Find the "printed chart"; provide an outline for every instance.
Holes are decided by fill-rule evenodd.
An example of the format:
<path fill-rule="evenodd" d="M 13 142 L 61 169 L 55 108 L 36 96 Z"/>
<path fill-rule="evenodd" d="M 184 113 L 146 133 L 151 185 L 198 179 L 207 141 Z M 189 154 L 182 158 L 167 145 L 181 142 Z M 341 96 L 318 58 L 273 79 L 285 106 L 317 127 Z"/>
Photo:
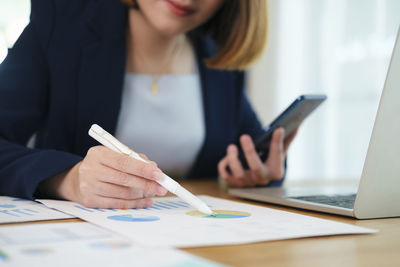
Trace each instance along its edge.
<path fill-rule="evenodd" d="M 8 256 L 4 251 L 0 250 L 0 262 L 3 262 L 8 261 Z"/>
<path fill-rule="evenodd" d="M 148 210 L 162 210 L 181 209 L 190 208 L 190 205 L 187 203 L 178 199 L 179 200 L 171 201 L 154 201 L 154 204 L 150 207 L 146 209 Z"/>
<path fill-rule="evenodd" d="M 226 219 L 234 219 L 243 218 L 251 216 L 251 214 L 246 212 L 235 211 L 221 210 L 213 210 L 213 215 L 209 215 L 202 213 L 198 211 L 191 211 L 186 213 L 187 215 L 204 218 Z"/>
<path fill-rule="evenodd" d="M 90 247 L 101 250 L 111 250 L 130 247 L 133 245 L 130 242 L 121 240 L 107 240 L 105 241 L 101 241 L 95 242 L 90 244 Z"/>
<path fill-rule="evenodd" d="M 14 217 L 29 216 L 33 216 L 40 212 L 38 210 L 34 210 L 30 208 L 26 208 L 18 209 L 17 206 L 13 205 L 0 205 L 0 213 Z"/>
<path fill-rule="evenodd" d="M 155 205 L 146 209 L 137 209 L 119 210 L 113 209 L 107 210 L 87 209 L 72 202 L 52 200 L 41 200 L 41 202 L 48 206 L 76 216 L 87 221 L 118 233 L 134 241 L 148 246 L 159 247 L 167 246 L 174 247 L 189 247 L 234 244 L 294 238 L 329 235 L 365 233 L 374 233 L 374 230 L 359 227 L 278 210 L 205 196 L 198 196 L 217 213 L 213 216 L 208 216 L 196 211 L 186 203 L 175 197 L 153 198 Z"/>
<path fill-rule="evenodd" d="M 50 209 L 43 205 L 29 200 L 4 196 L 0 196 L 0 223 L 9 223 L 18 222 L 33 221 L 46 220 L 57 219 L 74 218 L 71 216 L 52 209 Z"/>
<path fill-rule="evenodd" d="M 116 215 L 108 216 L 107 218 L 111 220 L 129 222 L 145 222 L 156 221 L 160 219 L 159 217 L 155 216 L 149 216 L 143 215 L 137 214 L 139 215 L 126 214 L 122 214 L 124 215 Z"/>
<path fill-rule="evenodd" d="M 155 249 L 138 244 L 109 231 L 85 222 L 60 223 L 51 223 L 24 225 L 2 226 L 0 229 L 0 266 L 11 267 L 30 266 L 51 267 L 92 266 L 101 267 L 118 266 L 122 267 L 139 266 L 147 267 L 164 266 L 170 267 L 175 266 L 191 266 L 220 267 L 221 265 L 189 254 L 184 252 L 168 248 L 161 248 Z"/>

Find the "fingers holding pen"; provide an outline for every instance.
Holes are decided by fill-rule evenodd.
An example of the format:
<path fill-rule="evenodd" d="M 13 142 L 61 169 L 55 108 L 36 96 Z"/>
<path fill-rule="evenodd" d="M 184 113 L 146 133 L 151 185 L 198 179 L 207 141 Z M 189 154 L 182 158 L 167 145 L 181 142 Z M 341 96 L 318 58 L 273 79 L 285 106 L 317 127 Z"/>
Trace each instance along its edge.
<path fill-rule="evenodd" d="M 79 167 L 78 173 L 79 181 L 79 190 L 81 198 L 85 198 L 87 193 L 105 197 L 128 200 L 142 198 L 149 196 L 160 195 L 165 195 L 168 191 L 156 182 L 154 173 L 156 173 L 157 178 L 162 175 L 161 170 L 158 169 L 154 163 L 146 163 L 122 154 L 117 153 L 105 147 L 99 146 L 90 149 Z"/>
<path fill-rule="evenodd" d="M 100 179 L 104 182 L 130 187 L 138 188 L 144 190 L 148 193 L 156 195 L 164 195 L 167 190 L 154 181 L 158 180 L 162 178 L 162 172 L 157 166 L 157 164 L 151 161 L 147 163 L 128 156 L 129 155 L 120 154 L 102 146 L 96 146 L 89 149 L 87 156 L 94 159 L 94 161 L 99 161 L 99 163 L 105 167 L 99 170 L 95 170 Z M 141 154 L 142 158 L 148 158 L 142 154 Z"/>
<path fill-rule="evenodd" d="M 90 188 L 85 188 L 85 185 L 82 185 L 82 189 L 86 192 L 90 192 L 97 197 L 102 197 L 118 199 L 130 201 L 131 200 L 137 200 L 145 198 L 148 198 L 147 194 L 145 194 L 143 190 L 136 190 L 132 188 L 104 182 L 99 182 L 90 185 Z"/>
<path fill-rule="evenodd" d="M 156 195 L 162 195 L 166 194 L 167 190 L 156 182 L 148 179 L 144 179 L 141 177 L 127 173 L 111 168 L 104 166 L 99 166 L 99 168 L 93 171 L 100 182 L 107 183 L 117 185 L 122 187 L 139 189 L 149 194 Z"/>
<path fill-rule="evenodd" d="M 96 146 L 89 149 L 88 154 L 95 154 L 95 157 L 98 157 L 99 162 L 104 165 L 112 168 L 121 172 L 140 177 L 150 180 L 158 180 L 162 178 L 162 172 L 157 166 L 157 164 L 151 161 L 145 162 L 138 160 L 127 155 L 118 153 L 111 150 L 105 147 L 101 146 Z"/>

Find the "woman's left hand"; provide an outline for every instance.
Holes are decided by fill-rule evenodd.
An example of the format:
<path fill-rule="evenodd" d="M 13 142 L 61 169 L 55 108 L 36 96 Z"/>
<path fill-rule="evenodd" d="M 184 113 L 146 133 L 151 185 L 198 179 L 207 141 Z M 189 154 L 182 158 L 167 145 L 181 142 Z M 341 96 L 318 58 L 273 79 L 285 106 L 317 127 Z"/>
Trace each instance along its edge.
<path fill-rule="evenodd" d="M 285 170 L 284 164 L 288 148 L 295 137 L 297 133 L 297 129 L 284 141 L 284 128 L 278 128 L 273 133 L 269 151 L 269 155 L 266 161 L 262 162 L 255 149 L 255 145 L 250 136 L 245 134 L 240 137 L 240 143 L 249 167 L 248 171 L 244 169 L 238 157 L 238 149 L 236 145 L 232 144 L 228 146 L 226 156 L 218 163 L 218 171 L 221 178 L 227 182 L 230 186 L 237 187 L 247 187 L 259 185 L 266 185 L 272 181 L 279 180 L 283 178 Z M 227 170 L 228 165 L 231 173 L 230 174 Z"/>

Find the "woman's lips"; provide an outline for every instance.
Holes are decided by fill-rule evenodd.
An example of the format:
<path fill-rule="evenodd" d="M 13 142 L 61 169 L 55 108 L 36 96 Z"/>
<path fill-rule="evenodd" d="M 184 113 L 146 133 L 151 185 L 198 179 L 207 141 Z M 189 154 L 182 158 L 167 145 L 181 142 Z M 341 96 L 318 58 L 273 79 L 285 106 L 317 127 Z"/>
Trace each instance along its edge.
<path fill-rule="evenodd" d="M 194 13 L 194 9 L 190 6 L 188 5 L 184 5 L 176 2 L 172 0 L 165 0 L 171 12 L 177 15 L 182 16 L 186 16 L 190 15 Z"/>

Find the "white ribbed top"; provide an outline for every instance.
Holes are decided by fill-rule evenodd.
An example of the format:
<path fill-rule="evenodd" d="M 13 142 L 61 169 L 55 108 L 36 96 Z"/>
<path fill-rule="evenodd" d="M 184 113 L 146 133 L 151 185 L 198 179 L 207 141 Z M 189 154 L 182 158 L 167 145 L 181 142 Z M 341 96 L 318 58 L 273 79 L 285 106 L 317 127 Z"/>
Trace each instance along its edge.
<path fill-rule="evenodd" d="M 192 166 L 202 146 L 205 136 L 205 128 L 200 81 L 198 74 L 172 75 L 164 75 L 158 80 L 159 92 L 155 96 L 151 91 L 151 76 L 142 74 L 126 74 L 123 89 L 121 108 L 115 135 L 119 140 L 138 153 L 145 153 L 150 160 L 155 161 L 164 172 L 171 177 L 182 178 L 186 175 Z"/>

